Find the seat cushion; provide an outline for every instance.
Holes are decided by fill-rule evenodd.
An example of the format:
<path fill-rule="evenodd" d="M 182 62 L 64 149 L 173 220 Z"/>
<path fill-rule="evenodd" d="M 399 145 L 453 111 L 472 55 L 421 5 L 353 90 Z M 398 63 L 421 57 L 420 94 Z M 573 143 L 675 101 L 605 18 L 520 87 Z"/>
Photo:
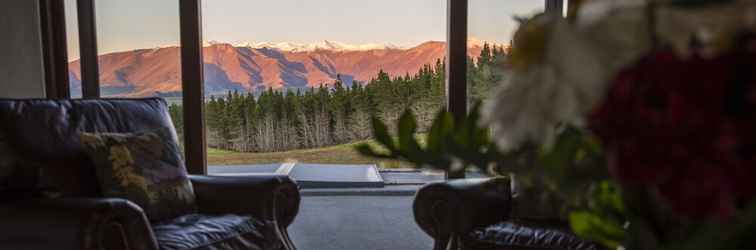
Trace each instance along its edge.
<path fill-rule="evenodd" d="M 511 222 L 503 222 L 492 225 L 476 229 L 467 236 L 465 241 L 470 245 L 483 246 L 477 248 L 484 249 L 538 249 L 571 250 L 597 250 L 602 249 L 599 245 L 582 239 L 566 230 L 554 228 L 527 226 Z"/>
<path fill-rule="evenodd" d="M 154 232 L 161 250 L 183 250 L 187 249 L 220 250 L 243 249 L 277 250 L 283 247 L 276 233 L 273 223 L 261 221 L 248 216 L 230 215 L 222 215 L 218 216 L 195 214 L 190 214 L 165 222 L 153 225 Z"/>
<path fill-rule="evenodd" d="M 173 140 L 170 130 L 165 129 L 132 133 L 81 133 L 81 139 L 91 160 L 95 164 L 96 172 L 102 194 L 107 197 L 123 198 L 134 202 L 144 209 L 149 219 L 153 221 L 161 221 L 196 212 L 195 195 L 186 170 L 180 148 L 177 141 Z"/>

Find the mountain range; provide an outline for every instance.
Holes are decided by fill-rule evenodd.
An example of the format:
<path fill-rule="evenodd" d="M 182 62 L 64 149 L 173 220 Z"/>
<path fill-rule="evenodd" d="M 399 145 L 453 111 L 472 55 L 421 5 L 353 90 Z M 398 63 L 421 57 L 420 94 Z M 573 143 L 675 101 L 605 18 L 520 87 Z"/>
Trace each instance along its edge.
<path fill-rule="evenodd" d="M 415 73 L 426 64 L 433 64 L 445 56 L 447 45 L 443 42 L 431 41 L 407 48 L 390 45 L 369 44 L 361 45 L 352 45 L 335 42 L 326 41 L 316 44 L 274 43 L 247 43 L 235 44 L 215 42 L 206 43 L 203 49 L 206 94 L 218 94 L 230 91 L 252 92 L 269 89 L 318 87 L 322 84 L 331 84 L 339 77 L 348 84 L 354 81 L 366 82 L 375 77 L 381 69 L 390 75 L 395 76 Z M 180 49 L 177 45 L 152 49 L 142 49 L 104 54 L 99 56 L 101 91 L 103 96 L 117 96 L 138 97 L 181 93 L 180 70 Z M 70 72 L 69 77 L 72 88 L 81 88 L 79 60 L 69 63 Z M 475 57 L 479 55 L 482 48 L 482 42 L 473 41 L 469 43 L 468 55 Z"/>

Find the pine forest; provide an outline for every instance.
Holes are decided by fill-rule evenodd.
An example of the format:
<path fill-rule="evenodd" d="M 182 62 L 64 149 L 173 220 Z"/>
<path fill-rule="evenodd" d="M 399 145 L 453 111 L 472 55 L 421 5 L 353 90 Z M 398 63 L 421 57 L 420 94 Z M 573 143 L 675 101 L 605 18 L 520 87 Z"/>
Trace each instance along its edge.
<path fill-rule="evenodd" d="M 418 120 L 420 133 L 427 129 L 435 115 L 445 104 L 444 88 L 445 68 L 443 61 L 439 59 L 433 64 L 428 64 L 415 73 L 402 76 L 390 76 L 382 70 L 368 82 L 354 82 L 348 85 L 342 82 L 340 76 L 332 84 L 306 89 L 268 90 L 257 93 L 245 93 L 233 92 L 221 97 L 210 97 L 205 103 L 208 147 L 240 152 L 275 152 L 322 147 L 343 144 L 371 138 L 371 117 L 375 116 L 393 125 L 405 109 L 412 109 Z M 504 48 L 485 44 L 478 58 L 468 58 L 468 91 L 471 102 L 485 100 L 502 77 L 503 69 L 507 67 L 508 52 Z M 171 116 L 180 135 L 183 126 L 181 105 L 173 104 L 169 107 Z"/>

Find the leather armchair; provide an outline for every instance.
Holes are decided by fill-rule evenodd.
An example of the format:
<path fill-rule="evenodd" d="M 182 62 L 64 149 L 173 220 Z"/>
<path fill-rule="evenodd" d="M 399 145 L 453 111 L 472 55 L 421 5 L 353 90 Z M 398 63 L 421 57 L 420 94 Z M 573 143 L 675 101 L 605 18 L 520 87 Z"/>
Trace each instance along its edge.
<path fill-rule="evenodd" d="M 434 250 L 446 249 L 451 250 L 488 250 L 501 249 L 514 250 L 523 249 L 536 250 L 540 249 L 547 250 L 561 249 L 568 250 L 595 250 L 600 249 L 598 245 L 580 239 L 571 233 L 565 224 L 551 220 L 535 220 L 524 218 L 515 218 L 511 216 L 512 206 L 519 199 L 527 199 L 512 194 L 512 184 L 508 178 L 493 178 L 489 179 L 464 179 L 433 183 L 426 185 L 417 192 L 413 206 L 414 217 L 420 228 L 434 239 Z"/>
<path fill-rule="evenodd" d="M 301 199 L 298 185 L 285 175 L 223 176 L 189 176 L 196 195 L 197 211 L 166 221 L 151 221 L 139 206 L 127 200 L 102 197 L 94 175 L 94 168 L 77 139 L 80 131 L 109 132 L 129 132 L 168 128 L 175 132 L 165 100 L 158 98 L 140 99 L 62 100 L 0 100 L 0 145 L 0 158 L 13 158 L 14 165 L 0 166 L 0 238 L 0 249 L 100 249 L 149 250 L 166 249 L 173 250 L 196 249 L 211 250 L 240 249 L 291 250 L 296 249 L 286 230 L 297 215 Z M 14 187 L 1 173 L 16 172 L 33 173 L 35 181 Z M 45 198 L 48 190 L 53 190 L 58 198 Z"/>
<path fill-rule="evenodd" d="M 124 249 L 144 250 L 159 249 L 157 242 L 150 223 L 141 208 L 132 202 L 122 199 L 94 198 L 63 198 L 59 199 L 45 199 L 23 200 L 0 205 L 0 243 L 4 248 L 15 249 Z M 271 176 L 230 177 L 191 176 L 197 197 L 197 204 L 202 214 L 245 214 L 274 222 L 278 236 L 282 239 L 287 249 L 295 249 L 285 229 L 292 223 L 298 211 L 300 198 L 297 185 L 286 176 L 269 175 Z"/>
<path fill-rule="evenodd" d="M 151 224 L 140 207 L 133 203 L 124 199 L 92 198 L 62 198 L 58 199 L 45 199 L 23 200 L 0 205 L 0 247 L 11 249 L 114 249 L 155 250 L 159 249 Z M 197 203 L 201 214 L 243 214 L 274 223 L 276 235 L 281 238 L 285 249 L 295 249 L 285 229 L 292 223 L 298 211 L 300 199 L 297 185 L 286 176 L 271 175 L 267 176 L 232 177 L 190 176 L 197 196 Z"/>

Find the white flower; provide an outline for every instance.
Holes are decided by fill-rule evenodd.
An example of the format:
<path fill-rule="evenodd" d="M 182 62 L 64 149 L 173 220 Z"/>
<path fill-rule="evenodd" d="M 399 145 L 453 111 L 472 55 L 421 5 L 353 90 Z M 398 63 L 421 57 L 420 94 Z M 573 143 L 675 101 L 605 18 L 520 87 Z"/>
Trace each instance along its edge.
<path fill-rule="evenodd" d="M 703 8 L 680 8 L 663 1 L 654 12 L 649 11 L 643 0 L 591 1 L 582 7 L 574 25 L 561 18 L 538 19 L 534 22 L 540 29 L 525 29 L 526 38 L 537 40 L 532 42 L 545 44 L 544 51 L 527 51 L 531 46 L 524 49 L 529 64 L 518 68 L 505 77 L 494 97 L 485 104 L 483 110 L 483 123 L 492 127 L 496 141 L 502 149 L 510 149 L 526 142 L 541 143 L 548 141 L 558 123 L 584 124 L 583 119 L 603 98 L 611 78 L 624 67 L 636 61 L 651 50 L 654 42 L 671 45 L 681 56 L 689 50 L 689 43 L 694 36 L 710 48 L 718 42 L 732 40 L 731 35 L 742 29 L 756 27 L 756 2 L 749 0 L 740 0 L 732 4 Z M 652 13 L 657 21 L 653 29 L 648 15 Z M 542 36 L 532 34 L 533 30 L 545 32 Z M 653 41 L 653 36 L 659 39 Z"/>
<path fill-rule="evenodd" d="M 559 18 L 551 20 L 547 30 L 545 55 L 542 63 L 527 66 L 524 70 L 516 70 L 503 79 L 494 97 L 485 104 L 483 110 L 483 123 L 492 127 L 496 141 L 501 148 L 506 150 L 520 145 L 525 142 L 541 143 L 550 138 L 556 125 L 560 123 L 583 124 L 583 118 L 605 96 L 607 81 L 623 66 L 636 60 L 650 48 L 649 36 L 645 25 L 637 20 L 645 17 L 641 8 L 618 9 L 606 8 L 607 11 L 620 13 L 600 14 L 603 18 L 590 18 L 594 21 L 584 21 L 575 26 Z"/>
<path fill-rule="evenodd" d="M 502 149 L 509 149 L 517 146 L 524 141 L 540 141 L 546 137 L 544 132 L 549 131 L 549 127 L 556 122 L 568 116 L 567 114 L 577 108 L 573 98 L 566 96 L 569 91 L 564 86 L 557 83 L 554 68 L 547 65 L 541 65 L 533 67 L 526 72 L 515 74 L 504 80 L 503 87 L 498 90 L 494 98 L 483 106 L 484 122 L 492 127 L 497 142 Z M 559 103 L 560 109 L 554 109 L 554 105 L 544 105 L 544 103 L 554 104 Z"/>

